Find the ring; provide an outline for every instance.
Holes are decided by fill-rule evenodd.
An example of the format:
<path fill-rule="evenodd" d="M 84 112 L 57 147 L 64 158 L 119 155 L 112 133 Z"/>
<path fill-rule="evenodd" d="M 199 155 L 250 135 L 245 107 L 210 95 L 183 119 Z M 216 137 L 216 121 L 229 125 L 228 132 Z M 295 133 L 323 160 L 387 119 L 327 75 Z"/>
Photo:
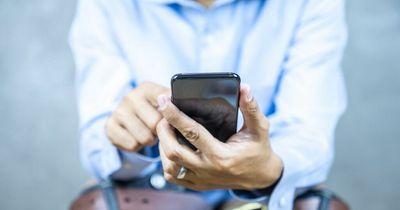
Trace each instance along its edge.
<path fill-rule="evenodd" d="M 181 166 L 179 172 L 177 176 L 177 179 L 184 179 L 185 175 L 186 177 L 187 169 L 183 166 Z"/>

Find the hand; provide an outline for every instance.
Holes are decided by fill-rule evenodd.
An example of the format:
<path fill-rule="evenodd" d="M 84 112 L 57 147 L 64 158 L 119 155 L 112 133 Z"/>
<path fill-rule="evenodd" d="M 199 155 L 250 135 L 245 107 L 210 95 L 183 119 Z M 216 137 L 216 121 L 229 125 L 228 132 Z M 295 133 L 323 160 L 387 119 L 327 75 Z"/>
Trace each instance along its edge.
<path fill-rule="evenodd" d="M 215 138 L 201 125 L 177 109 L 171 102 L 169 98 L 163 95 L 158 97 L 159 105 L 159 110 L 164 118 L 159 123 L 157 127 L 157 132 L 160 142 L 160 152 L 165 178 L 170 182 L 181 185 L 194 190 L 227 189 L 259 189 L 267 187 L 275 183 L 281 174 L 283 165 L 280 159 L 272 150 L 269 141 L 268 133 L 269 125 L 267 119 L 259 109 L 256 100 L 252 97 L 249 87 L 245 85 L 241 87 L 240 109 L 243 114 L 244 120 L 244 125 L 239 132 L 229 138 L 226 143 L 221 142 Z M 174 132 L 173 127 L 179 130 L 186 139 L 199 150 L 194 151 L 185 146 L 178 143 Z M 176 179 L 180 166 L 184 166 L 188 171 L 183 179 Z"/>
<path fill-rule="evenodd" d="M 210 99 L 201 99 L 179 100 L 175 100 L 174 104 L 181 109 L 185 110 L 185 114 L 189 115 L 194 120 L 199 123 L 204 127 L 218 139 L 223 142 L 226 142 L 236 131 L 236 120 L 237 122 L 236 109 L 229 102 L 224 99 L 220 98 L 214 98 Z M 197 150 L 193 145 L 188 142 L 180 132 L 177 132 L 177 138 L 179 143 L 185 144 L 194 150 Z"/>
<path fill-rule="evenodd" d="M 106 132 L 111 142 L 120 149 L 134 152 L 138 151 L 145 146 L 153 146 L 156 142 L 156 126 L 162 118 L 161 114 L 157 110 L 157 96 L 160 94 L 169 94 L 170 90 L 169 89 L 150 82 L 145 82 L 127 94 L 112 115 L 107 121 L 106 126 Z"/>

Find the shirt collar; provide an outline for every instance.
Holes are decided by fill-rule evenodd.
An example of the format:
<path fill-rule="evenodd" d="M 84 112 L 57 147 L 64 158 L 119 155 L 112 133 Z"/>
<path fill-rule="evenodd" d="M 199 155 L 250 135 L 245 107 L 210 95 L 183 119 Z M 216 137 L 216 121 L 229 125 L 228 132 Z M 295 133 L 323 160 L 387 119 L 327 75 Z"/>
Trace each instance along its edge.
<path fill-rule="evenodd" d="M 186 6 L 201 6 L 194 0 L 142 0 L 145 1 L 151 2 L 155 3 L 168 4 L 180 4 Z M 219 7 L 219 6 L 234 2 L 238 0 L 215 0 L 215 1 L 212 7 L 211 8 Z"/>

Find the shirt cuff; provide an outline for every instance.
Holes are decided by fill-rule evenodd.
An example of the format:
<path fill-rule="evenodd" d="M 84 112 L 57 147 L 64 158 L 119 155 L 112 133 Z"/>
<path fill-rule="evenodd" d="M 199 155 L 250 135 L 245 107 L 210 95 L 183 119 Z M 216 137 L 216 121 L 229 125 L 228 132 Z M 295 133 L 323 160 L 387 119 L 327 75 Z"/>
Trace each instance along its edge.
<path fill-rule="evenodd" d="M 107 137 L 105 131 L 105 124 L 107 119 L 110 115 L 104 114 L 95 119 L 88 125 L 81 129 L 80 134 L 80 147 L 81 161 L 84 167 L 96 178 L 100 180 L 107 179 L 110 175 L 121 167 L 121 161 L 117 150 L 111 143 Z"/>
<path fill-rule="evenodd" d="M 134 152 L 128 152 L 120 150 L 119 149 L 120 158 L 121 156 L 122 167 L 113 173 L 111 176 L 113 179 L 122 180 L 128 180 L 134 178 L 143 177 L 151 173 L 155 170 L 156 170 L 157 166 L 160 161 L 160 157 L 151 157 L 151 154 L 148 154 L 149 156 L 142 154 Z M 157 144 L 156 146 L 153 147 L 157 147 Z"/>
<path fill-rule="evenodd" d="M 275 183 L 274 183 L 270 186 L 262 189 L 246 190 L 232 190 L 230 191 L 231 195 L 237 199 L 249 202 L 267 202 L 269 197 L 273 192 L 276 187 L 281 180 L 283 173 L 283 169 L 282 172 L 280 176 Z"/>
<path fill-rule="evenodd" d="M 230 194 L 236 199 L 248 202 L 256 202 L 265 203 L 268 205 L 268 209 L 287 210 L 292 209 L 292 203 L 294 198 L 295 186 L 299 174 L 293 172 L 293 160 L 291 160 L 289 154 L 284 154 L 284 151 L 277 151 L 273 150 L 278 154 L 282 160 L 284 169 L 281 176 L 279 180 L 273 188 L 272 193 L 268 194 L 260 195 L 258 191 L 230 190 Z"/>
<path fill-rule="evenodd" d="M 145 174 L 149 173 L 156 168 L 156 163 L 160 161 L 160 157 L 148 157 L 141 154 L 130 152 L 123 152 L 119 150 L 111 143 L 106 134 L 105 129 L 105 123 L 109 116 L 110 115 L 104 114 L 93 120 L 90 124 L 86 126 L 80 131 L 81 135 L 80 147 L 81 161 L 84 167 L 98 180 L 102 180 L 110 178 L 123 180 L 142 176 Z"/>

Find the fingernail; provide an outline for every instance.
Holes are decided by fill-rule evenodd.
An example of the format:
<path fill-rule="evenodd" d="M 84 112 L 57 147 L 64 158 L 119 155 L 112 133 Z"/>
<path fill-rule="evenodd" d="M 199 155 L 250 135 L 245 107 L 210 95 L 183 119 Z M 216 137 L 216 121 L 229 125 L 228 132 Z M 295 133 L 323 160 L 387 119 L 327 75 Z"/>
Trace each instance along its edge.
<path fill-rule="evenodd" d="M 159 105 L 158 109 L 161 110 L 165 109 L 166 104 L 167 100 L 166 96 L 164 95 L 159 95 L 157 98 L 158 105 Z"/>
<path fill-rule="evenodd" d="M 246 100 L 248 102 L 250 102 L 253 98 L 252 94 L 251 93 L 251 89 L 249 85 L 247 84 L 242 84 L 243 89 L 244 89 Z"/>

